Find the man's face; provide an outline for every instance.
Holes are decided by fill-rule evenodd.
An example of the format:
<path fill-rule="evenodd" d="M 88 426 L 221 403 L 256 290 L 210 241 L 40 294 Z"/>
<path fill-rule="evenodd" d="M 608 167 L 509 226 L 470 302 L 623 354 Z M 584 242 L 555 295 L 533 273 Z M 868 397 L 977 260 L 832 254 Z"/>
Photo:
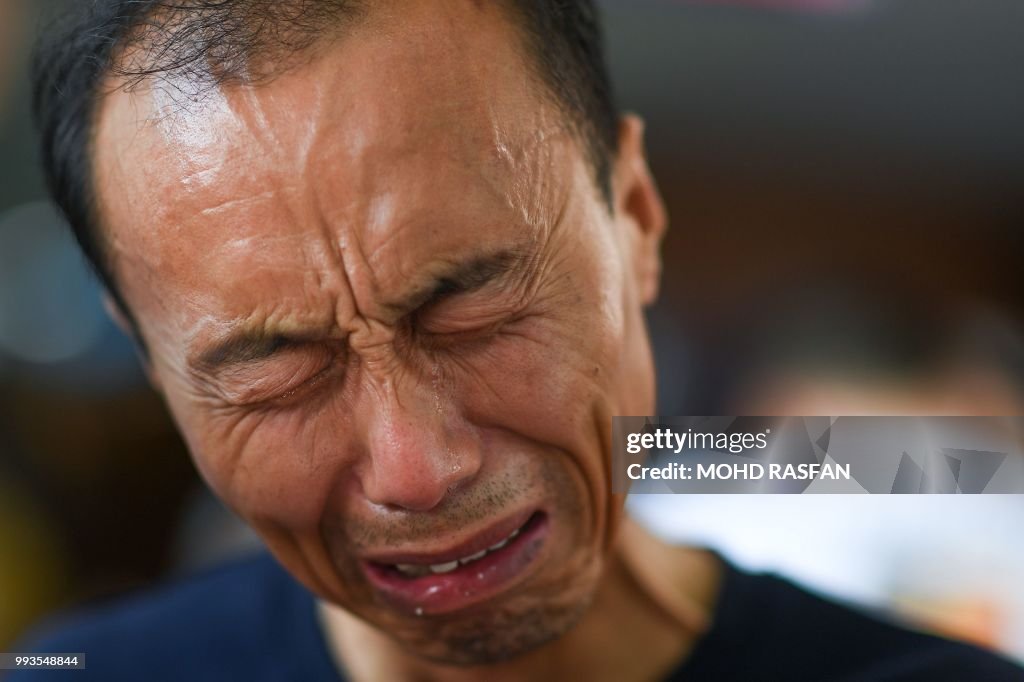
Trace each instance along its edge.
<path fill-rule="evenodd" d="M 184 102 L 173 82 L 106 97 L 97 123 L 95 164 L 99 202 L 116 274 L 150 353 L 152 371 L 205 479 L 225 502 L 252 525 L 286 567 L 315 593 L 383 629 L 413 653 L 451 662 L 485 662 L 522 652 L 564 632 L 583 611 L 600 575 L 602 555 L 622 501 L 609 494 L 608 454 L 612 414 L 648 414 L 653 408 L 653 369 L 640 311 L 656 261 L 650 187 L 634 144 L 617 161 L 615 214 L 602 201 L 576 137 L 533 79 L 514 29 L 491 3 L 411 3 L 395 11 L 381 10 L 303 65 L 263 85 L 215 88 L 197 102 Z"/>

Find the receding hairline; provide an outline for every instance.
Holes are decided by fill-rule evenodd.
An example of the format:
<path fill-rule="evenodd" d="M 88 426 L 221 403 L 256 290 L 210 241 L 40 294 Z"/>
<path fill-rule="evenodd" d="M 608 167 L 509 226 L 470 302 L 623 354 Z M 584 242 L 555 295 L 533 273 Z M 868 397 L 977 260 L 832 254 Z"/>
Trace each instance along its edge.
<path fill-rule="evenodd" d="M 99 191 L 98 142 L 102 117 L 110 96 L 119 92 L 131 95 L 137 90 L 158 87 L 177 92 L 181 106 L 200 105 L 207 96 L 223 87 L 249 86 L 258 88 L 305 66 L 345 37 L 348 31 L 374 27 L 374 18 L 380 15 L 380 4 L 393 4 L 393 0 L 378 3 L 365 0 L 330 0 L 326 2 L 307 0 L 247 0 L 255 7 L 265 6 L 310 8 L 326 4 L 335 9 L 332 13 L 321 12 L 314 18 L 321 23 L 307 22 L 302 26 L 309 31 L 306 35 L 274 33 L 273 39 L 283 38 L 283 42 L 250 42 L 251 49 L 269 49 L 251 69 L 247 60 L 251 55 L 231 54 L 237 59 L 220 67 L 216 62 L 209 69 L 179 55 L 163 68 L 156 60 L 169 58 L 161 50 L 162 43 L 146 42 L 152 34 L 160 29 L 184 21 L 179 13 L 194 10 L 195 6 L 219 6 L 219 0 L 200 1 L 179 3 L 156 3 L 154 12 L 166 6 L 178 13 L 158 20 L 145 20 L 116 48 L 110 69 L 102 81 L 93 106 L 94 115 L 89 132 L 88 155 L 93 183 L 94 211 L 101 251 L 112 267 L 108 230 L 101 229 L 104 223 L 101 195 Z M 498 0 L 492 3 L 465 2 L 470 9 L 485 10 L 495 7 L 510 30 L 511 39 L 517 41 L 516 50 L 522 57 L 523 67 L 537 88 L 535 93 L 542 102 L 552 106 L 565 120 L 585 155 L 594 165 L 585 122 L 567 108 L 559 95 L 545 79 L 536 46 L 531 45 L 522 11 L 514 1 Z M 280 21 L 293 21 L 295 16 L 277 16 Z"/>
<path fill-rule="evenodd" d="M 118 146 L 122 144 L 132 145 L 131 134 L 124 135 L 125 125 L 149 126 L 153 122 L 182 113 L 189 117 L 203 117 L 201 96 L 194 100 L 182 99 L 182 106 L 198 105 L 199 111 L 150 110 L 150 104 L 141 104 L 146 109 L 134 116 L 119 114 L 116 121 L 110 118 L 111 107 L 133 109 L 132 99 L 141 96 L 140 104 L 150 99 L 146 91 L 152 87 L 174 86 L 174 79 L 184 78 L 186 74 L 167 72 L 131 83 L 114 74 L 109 75 L 104 97 L 96 105 L 96 115 L 91 132 L 90 162 L 98 240 L 112 277 L 120 278 L 124 273 L 119 264 L 118 234 L 127 234 L 111 229 L 113 198 L 110 188 L 118 186 L 119 179 L 131 174 L 139 162 L 123 155 Z M 496 3 L 477 8 L 466 2 L 466 10 L 482 9 L 481 21 L 491 28 L 486 31 L 500 41 L 513 69 L 524 76 L 525 92 L 536 107 L 543 109 L 548 122 L 556 124 L 585 158 L 586 143 L 576 133 L 578 129 L 570 124 L 570 119 L 560 111 L 557 98 L 536 75 L 535 66 L 516 20 Z M 347 25 L 352 30 L 340 33 L 309 47 L 309 55 L 290 66 L 305 66 L 316 70 L 318 58 L 333 61 L 333 47 L 345 52 L 345 37 L 354 37 L 357 43 L 385 40 L 395 25 L 378 24 L 368 15 L 362 15 L 358 24 Z M 230 91 L 250 90 L 257 92 L 263 87 L 271 87 L 278 78 L 288 80 L 293 74 L 303 79 L 306 72 L 299 69 L 280 69 L 271 76 L 254 82 L 236 79 L 211 80 L 200 83 L 210 95 L 221 91 L 230 99 Z M 461 41 L 462 30 L 455 24 L 450 28 L 455 41 Z M 481 96 L 486 96 L 489 79 L 482 79 Z M 128 163 L 115 163 L 121 170 L 112 170 L 111 161 L 127 159 Z M 416 24 L 400 24 L 404 32 L 410 25 L 415 32 Z M 342 56 L 338 64 L 343 72 L 346 58 Z M 114 97 L 121 99 L 122 104 L 113 104 Z M 362 37 L 352 35 L 358 30 Z M 384 34 L 375 32 L 380 27 Z"/>
<path fill-rule="evenodd" d="M 225 3 L 219 0 L 187 0 L 183 2 L 154 2 L 115 46 L 105 80 L 125 89 L 131 89 L 143 83 L 170 79 L 191 83 L 200 89 L 232 82 L 255 84 L 271 79 L 309 60 L 320 47 L 338 37 L 344 28 L 369 16 L 367 0 L 247 0 L 241 3 Z"/>
<path fill-rule="evenodd" d="M 191 13 L 213 11 L 222 6 L 229 17 L 260 16 L 252 8 L 268 8 L 287 26 L 295 26 L 295 18 L 310 9 L 297 26 L 307 28 L 306 41 L 290 39 L 266 49 L 265 55 L 276 54 L 281 58 L 264 62 L 276 68 L 250 71 L 265 80 L 300 65 L 333 39 L 345 34 L 341 29 L 398 6 L 390 0 L 124 0 L 97 1 L 95 7 L 51 25 L 53 39 L 39 38 L 33 60 L 33 111 L 43 136 L 44 168 L 49 189 L 69 220 L 76 238 L 97 275 L 137 334 L 137 325 L 119 287 L 107 254 L 108 230 L 103 229 L 95 179 L 97 111 L 110 91 L 157 80 L 169 69 L 158 60 L 142 61 L 143 66 L 116 60 L 138 46 L 141 38 L 167 24 L 168 14 L 158 21 L 159 9 L 184 12 L 178 18 L 192 19 Z M 473 0 L 472 8 L 497 8 L 512 30 L 527 73 L 540 87 L 539 100 L 554 104 L 591 166 L 592 177 L 608 211 L 613 211 L 611 168 L 617 154 L 618 114 L 604 59 L 604 45 L 598 11 L 591 0 Z M 229 68 L 192 73 L 198 85 L 209 87 L 212 82 L 238 80 Z M 164 59 L 180 73 L 199 64 L 194 59 Z M 199 34 L 190 29 L 179 35 L 187 46 Z M 224 35 L 235 38 L 252 34 L 229 30 Z M 199 40 L 192 53 L 203 56 L 203 41 Z M 283 34 L 272 30 L 262 35 L 274 38 Z M 242 53 L 226 51 L 228 58 Z M 161 56 L 158 48 L 148 55 Z M 227 58 L 225 64 L 239 64 Z"/>
<path fill-rule="evenodd" d="M 193 16 L 207 8 L 221 8 L 223 0 L 182 0 L 178 2 L 156 2 L 115 47 L 107 72 L 101 80 L 94 111 L 101 107 L 103 98 L 118 90 L 131 91 L 141 86 L 180 88 L 184 84 L 193 90 L 181 89 L 184 105 L 192 98 L 201 100 L 204 94 L 220 86 L 247 85 L 258 87 L 308 64 L 351 30 L 372 25 L 381 12 L 379 5 L 394 4 L 397 0 L 245 0 L 242 4 L 251 8 L 241 19 L 234 19 L 226 26 L 208 27 L 217 23 L 215 15 L 205 22 Z M 496 7 L 517 38 L 525 69 L 540 88 L 539 94 L 564 115 L 585 146 L 591 132 L 579 113 L 570 111 L 555 86 L 546 79 L 541 46 L 532 43 L 523 8 L 513 0 L 467 0 L 463 3 L 480 11 Z M 219 47 L 216 43 L 221 36 L 236 41 L 236 46 Z M 170 47 L 180 42 L 185 44 L 179 48 Z M 298 8 L 296 13 L 289 13 L 288 8 Z M 260 8 L 276 8 L 271 13 Z"/>

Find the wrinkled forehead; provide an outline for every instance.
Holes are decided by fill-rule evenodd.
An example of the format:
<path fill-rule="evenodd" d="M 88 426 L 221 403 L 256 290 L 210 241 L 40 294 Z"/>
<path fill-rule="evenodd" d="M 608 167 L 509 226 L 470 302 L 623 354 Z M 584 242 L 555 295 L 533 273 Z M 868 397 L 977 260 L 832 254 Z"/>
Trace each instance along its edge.
<path fill-rule="evenodd" d="M 180 198 L 196 198 L 208 208 L 227 203 L 271 176 L 287 185 L 319 171 L 333 171 L 338 183 L 352 189 L 359 179 L 336 174 L 385 159 L 423 163 L 423 182 L 431 181 L 430 164 L 482 169 L 501 191 L 537 148 L 564 134 L 566 127 L 536 79 L 513 26 L 497 3 L 450 2 L 420 3 L 387 3 L 326 46 L 319 46 L 307 63 L 265 84 L 198 86 L 171 73 L 126 92 L 117 89 L 100 104 L 93 149 L 101 214 L 118 209 L 117 204 L 144 202 L 150 222 L 182 222 L 189 207 Z"/>
<path fill-rule="evenodd" d="M 473 223 L 479 215 L 510 211 L 525 222 L 538 222 L 558 204 L 557 157 L 576 148 L 566 124 L 535 78 L 516 29 L 494 2 L 395 3 L 393 11 L 377 11 L 299 66 L 266 83 L 249 86 L 226 84 L 200 90 L 169 75 L 128 92 L 116 91 L 106 97 L 98 113 L 94 162 L 100 215 L 117 272 L 127 260 L 154 270 L 194 256 L 182 244 L 200 238 L 210 253 L 266 236 L 266 223 L 273 223 L 275 239 L 319 239 L 322 235 L 288 213 L 298 206 L 316 205 L 327 223 L 349 226 L 374 254 L 408 221 L 438 226 Z M 214 230 L 218 217 L 229 230 Z M 188 269 L 183 261 L 171 269 Z"/>

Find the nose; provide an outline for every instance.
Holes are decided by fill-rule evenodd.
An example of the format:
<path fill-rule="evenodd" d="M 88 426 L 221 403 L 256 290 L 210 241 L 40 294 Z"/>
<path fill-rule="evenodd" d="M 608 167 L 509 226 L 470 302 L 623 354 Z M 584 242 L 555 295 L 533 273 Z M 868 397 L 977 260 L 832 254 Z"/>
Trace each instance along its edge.
<path fill-rule="evenodd" d="M 455 406 L 442 403 L 431 387 L 409 377 L 405 382 L 389 379 L 376 381 L 361 395 L 358 427 L 363 433 L 365 451 L 368 455 L 360 474 L 362 489 L 368 500 L 376 504 L 413 511 L 428 511 L 438 506 L 450 494 L 475 476 L 481 467 L 481 448 L 469 425 L 460 417 Z"/>

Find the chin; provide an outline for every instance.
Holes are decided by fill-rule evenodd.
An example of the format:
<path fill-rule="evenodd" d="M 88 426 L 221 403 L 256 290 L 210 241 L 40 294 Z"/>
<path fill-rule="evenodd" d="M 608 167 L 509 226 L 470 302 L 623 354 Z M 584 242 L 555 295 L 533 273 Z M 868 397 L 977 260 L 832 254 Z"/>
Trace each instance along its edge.
<path fill-rule="evenodd" d="M 536 598 L 522 600 L 494 610 L 482 610 L 471 615 L 439 622 L 425 622 L 422 628 L 399 636 L 399 644 L 410 653 L 439 664 L 465 667 L 503 662 L 529 653 L 565 635 L 581 620 L 592 602 L 593 590 L 588 590 L 583 594 L 577 589 L 570 594 L 565 594 L 557 601 Z"/>
<path fill-rule="evenodd" d="M 460 612 L 411 619 L 403 618 L 391 627 L 381 628 L 409 653 L 433 662 L 446 665 L 465 666 L 493 664 L 525 655 L 569 633 L 582 619 L 592 603 L 600 581 L 603 563 L 599 556 L 588 552 L 586 558 L 577 553 L 574 560 L 563 556 L 559 570 L 553 575 L 542 571 L 512 593 L 501 596 Z"/>

